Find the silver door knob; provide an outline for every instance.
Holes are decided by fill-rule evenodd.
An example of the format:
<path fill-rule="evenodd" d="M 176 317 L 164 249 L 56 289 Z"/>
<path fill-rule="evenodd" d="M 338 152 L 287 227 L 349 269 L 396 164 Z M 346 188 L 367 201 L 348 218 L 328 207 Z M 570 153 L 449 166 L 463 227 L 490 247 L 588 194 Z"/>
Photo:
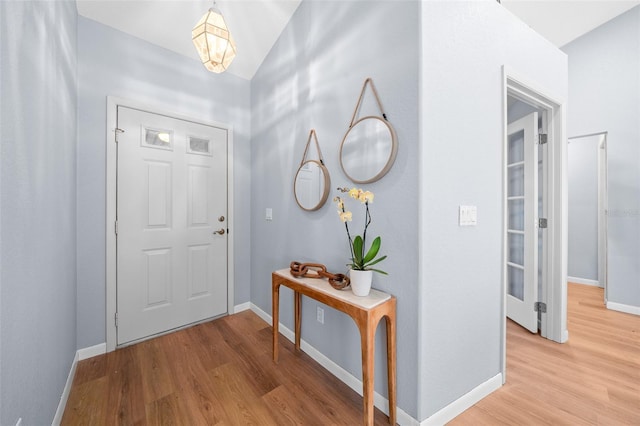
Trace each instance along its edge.
<path fill-rule="evenodd" d="M 225 229 L 222 228 L 216 231 L 214 231 L 214 234 L 223 235 L 225 234 Z"/>

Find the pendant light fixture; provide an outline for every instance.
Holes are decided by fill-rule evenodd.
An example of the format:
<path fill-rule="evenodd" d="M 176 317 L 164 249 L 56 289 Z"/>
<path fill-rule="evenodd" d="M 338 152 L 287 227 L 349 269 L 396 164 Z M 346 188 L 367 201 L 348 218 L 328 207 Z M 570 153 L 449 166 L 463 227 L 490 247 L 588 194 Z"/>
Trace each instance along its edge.
<path fill-rule="evenodd" d="M 216 3 L 214 1 L 214 6 L 207 11 L 192 30 L 192 40 L 195 46 L 204 66 L 210 71 L 217 73 L 221 73 L 226 70 L 233 60 L 236 54 L 236 47 L 235 42 L 229 31 L 221 12 L 215 7 Z"/>

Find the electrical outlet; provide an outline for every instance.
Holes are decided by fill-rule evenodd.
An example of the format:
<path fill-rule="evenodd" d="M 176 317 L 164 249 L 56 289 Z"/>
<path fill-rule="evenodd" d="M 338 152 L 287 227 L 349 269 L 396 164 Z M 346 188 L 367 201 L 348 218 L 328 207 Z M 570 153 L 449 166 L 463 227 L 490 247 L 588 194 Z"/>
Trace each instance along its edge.
<path fill-rule="evenodd" d="M 273 215 L 272 208 L 266 208 L 265 215 L 265 220 L 268 221 L 272 221 L 273 219 Z"/>
<path fill-rule="evenodd" d="M 318 305 L 317 310 L 317 321 L 322 324 L 324 324 L 324 310 L 320 307 Z"/>

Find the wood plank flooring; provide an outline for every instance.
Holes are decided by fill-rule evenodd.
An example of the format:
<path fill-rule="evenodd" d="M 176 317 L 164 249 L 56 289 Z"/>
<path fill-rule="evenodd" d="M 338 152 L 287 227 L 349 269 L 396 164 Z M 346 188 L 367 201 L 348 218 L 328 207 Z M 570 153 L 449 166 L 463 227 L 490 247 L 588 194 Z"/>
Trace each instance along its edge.
<path fill-rule="evenodd" d="M 603 306 L 603 289 L 576 284 L 568 284 L 568 317 L 569 343 L 558 344 L 531 333 L 509 320 L 507 330 L 507 384 L 469 409 L 452 421 L 451 425 L 640 425 L 640 317 L 608 310 Z"/>
<path fill-rule="evenodd" d="M 205 425 L 279 425 L 294 424 L 317 425 L 342 424 L 361 424 L 362 398 L 303 353 L 296 353 L 288 339 L 281 338 L 280 364 L 274 365 L 271 359 L 271 327 L 250 311 L 246 311 L 80 362 L 63 419 L 62 425 L 160 425 L 164 424 Z M 602 289 L 570 283 L 568 314 L 569 342 L 561 345 L 534 335 L 510 321 L 507 331 L 507 384 L 453 420 L 450 425 L 640 425 L 640 317 L 604 309 Z M 387 417 L 376 409 L 376 424 L 387 424 Z"/>
<path fill-rule="evenodd" d="M 280 339 L 280 359 L 277 365 L 272 362 L 271 327 L 250 310 L 150 340 L 103 355 L 79 362 L 61 425 L 332 425 L 357 425 L 362 423 L 362 398 L 304 353 L 295 351 L 292 343 L 284 338 Z M 376 408 L 375 425 L 388 424 L 388 418 Z"/>

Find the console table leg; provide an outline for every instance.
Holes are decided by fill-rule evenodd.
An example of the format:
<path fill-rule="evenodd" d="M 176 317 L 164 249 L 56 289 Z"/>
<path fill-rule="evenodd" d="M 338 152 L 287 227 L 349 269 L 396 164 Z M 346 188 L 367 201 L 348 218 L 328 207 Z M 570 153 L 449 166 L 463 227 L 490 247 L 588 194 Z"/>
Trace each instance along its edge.
<path fill-rule="evenodd" d="M 374 352 L 375 344 L 374 342 L 376 326 L 370 323 L 369 317 L 364 324 L 359 324 L 361 336 L 362 365 L 363 379 L 363 393 L 364 425 L 373 425 L 374 421 L 374 370 L 375 366 L 374 357 Z"/>
<path fill-rule="evenodd" d="M 387 351 L 388 395 L 389 395 L 389 424 L 396 425 L 396 409 L 397 405 L 396 396 L 396 334 L 395 307 L 391 312 L 387 314 L 386 319 Z"/>
<path fill-rule="evenodd" d="M 275 363 L 278 363 L 278 348 L 279 326 L 279 285 L 274 282 L 272 285 L 272 311 L 273 343 L 273 359 Z"/>
<path fill-rule="evenodd" d="M 294 291 L 294 304 L 295 326 L 295 349 L 299 351 L 300 349 L 301 322 L 301 293 Z"/>

